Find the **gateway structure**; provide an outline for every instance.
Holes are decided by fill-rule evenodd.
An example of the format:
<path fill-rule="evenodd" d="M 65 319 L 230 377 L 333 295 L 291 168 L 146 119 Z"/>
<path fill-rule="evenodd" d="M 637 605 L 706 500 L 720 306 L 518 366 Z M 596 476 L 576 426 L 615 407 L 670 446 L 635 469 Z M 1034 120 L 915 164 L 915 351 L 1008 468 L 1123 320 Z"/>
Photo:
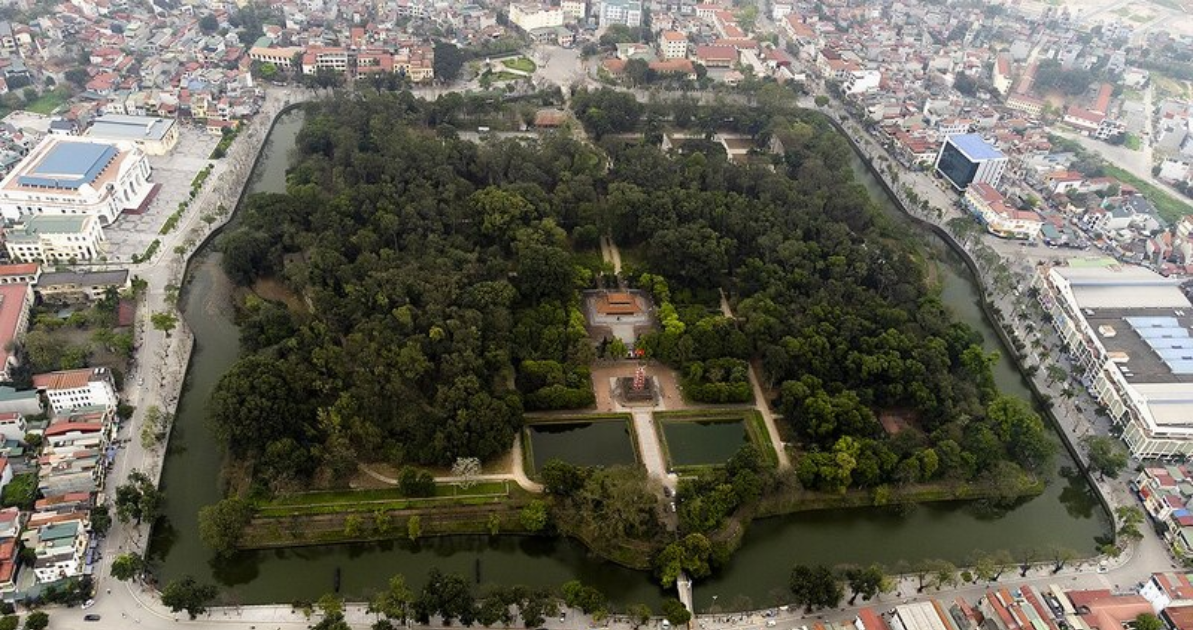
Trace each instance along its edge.
<path fill-rule="evenodd" d="M 1120 265 L 1110 259 L 1102 261 L 1081 261 L 1065 267 L 1041 267 L 1035 279 L 1042 306 L 1048 311 L 1074 362 L 1082 368 L 1081 381 L 1111 417 L 1135 458 L 1190 457 L 1194 435 L 1193 402 L 1193 308 L 1176 283 L 1144 268 Z"/>
<path fill-rule="evenodd" d="M 146 154 L 131 143 L 49 135 L 11 172 L 0 183 L 0 216 L 9 221 L 19 221 L 28 217 L 74 215 L 97 217 L 102 225 L 112 224 L 125 209 L 137 209 L 149 196 L 153 188 L 149 181 L 151 170 Z"/>

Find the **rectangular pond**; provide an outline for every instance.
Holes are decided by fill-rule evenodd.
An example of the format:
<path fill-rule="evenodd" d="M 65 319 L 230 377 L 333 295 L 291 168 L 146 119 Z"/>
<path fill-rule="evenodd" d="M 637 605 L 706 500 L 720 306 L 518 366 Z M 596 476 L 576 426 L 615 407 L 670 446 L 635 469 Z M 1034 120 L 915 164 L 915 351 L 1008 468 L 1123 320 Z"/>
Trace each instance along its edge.
<path fill-rule="evenodd" d="M 661 429 L 671 466 L 698 466 L 723 464 L 750 440 L 745 423 L 739 418 L 726 419 L 658 419 Z"/>
<path fill-rule="evenodd" d="M 618 420 L 575 421 L 533 424 L 527 427 L 530 438 L 533 466 L 535 472 L 548 461 L 556 458 L 577 466 L 608 466 L 636 463 L 630 426 L 628 421 Z"/>

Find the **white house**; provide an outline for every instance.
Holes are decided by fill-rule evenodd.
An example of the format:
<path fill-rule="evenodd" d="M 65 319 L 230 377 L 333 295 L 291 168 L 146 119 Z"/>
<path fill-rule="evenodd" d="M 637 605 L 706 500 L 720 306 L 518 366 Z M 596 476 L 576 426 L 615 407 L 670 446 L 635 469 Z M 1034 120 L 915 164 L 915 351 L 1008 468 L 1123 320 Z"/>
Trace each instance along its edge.
<path fill-rule="evenodd" d="M 509 5 L 508 16 L 509 22 L 527 33 L 535 29 L 560 27 L 564 25 L 565 15 L 562 7 L 544 7 L 537 4 L 513 3 Z"/>
<path fill-rule="evenodd" d="M 22 162 L 0 181 L 0 215 L 11 222 L 34 216 L 82 215 L 99 217 L 102 226 L 114 222 L 123 210 L 137 208 L 146 200 L 152 189 L 149 180 L 151 169 L 145 153 L 131 143 L 61 136 L 46 136 Z"/>
<path fill-rule="evenodd" d="M 33 384 L 36 389 L 44 392 L 54 413 L 82 407 L 99 406 L 111 409 L 117 406 L 118 398 L 110 371 L 106 368 L 85 368 L 76 370 L 62 371 L 41 374 L 33 376 Z"/>
<path fill-rule="evenodd" d="M 856 70 L 848 73 L 848 78 L 844 83 L 842 89 L 845 95 L 864 93 L 878 89 L 881 81 L 881 75 L 879 71 L 875 70 Z"/>
<path fill-rule="evenodd" d="M 86 133 L 85 137 L 117 142 L 132 142 L 148 155 L 166 155 L 174 148 L 178 141 L 178 129 L 173 119 L 144 116 L 109 114 L 96 119 Z"/>
<path fill-rule="evenodd" d="M 1148 581 L 1144 584 L 1139 593 L 1152 604 L 1156 613 L 1161 613 L 1165 608 L 1173 606 L 1191 606 L 1193 602 L 1193 586 L 1186 573 L 1154 573 Z"/>
<path fill-rule="evenodd" d="M 1009 205 L 1001 194 L 991 185 L 984 183 L 972 183 L 965 192 L 962 201 L 964 207 L 986 226 L 989 232 L 999 237 L 1032 240 L 1036 239 L 1040 233 L 1043 223 L 1041 217 L 1035 212 L 1018 210 Z"/>

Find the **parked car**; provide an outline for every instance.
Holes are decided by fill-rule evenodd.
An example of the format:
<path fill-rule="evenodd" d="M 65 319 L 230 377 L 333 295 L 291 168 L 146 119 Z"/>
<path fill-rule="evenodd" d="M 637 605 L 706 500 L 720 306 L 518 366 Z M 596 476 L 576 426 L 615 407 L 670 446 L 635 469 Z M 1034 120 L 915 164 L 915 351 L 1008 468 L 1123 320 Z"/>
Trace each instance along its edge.
<path fill-rule="evenodd" d="M 90 622 L 96 622 L 101 620 L 101 616 L 98 614 L 88 614 L 84 616 L 84 620 Z"/>

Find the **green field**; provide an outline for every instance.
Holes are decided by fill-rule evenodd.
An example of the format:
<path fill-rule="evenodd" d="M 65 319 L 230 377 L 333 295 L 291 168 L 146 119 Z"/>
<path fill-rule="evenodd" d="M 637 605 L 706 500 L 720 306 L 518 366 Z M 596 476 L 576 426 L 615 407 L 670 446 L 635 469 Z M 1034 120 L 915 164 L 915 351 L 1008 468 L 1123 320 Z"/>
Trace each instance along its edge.
<path fill-rule="evenodd" d="M 465 490 L 454 484 L 438 484 L 435 497 L 407 498 L 396 488 L 360 490 L 322 491 L 284 495 L 264 502 L 258 506 L 257 515 L 265 517 L 330 514 L 346 512 L 372 512 L 380 509 L 397 510 L 444 505 L 475 505 L 491 503 L 499 499 L 506 499 L 517 489 L 511 482 L 499 481 L 478 482 Z"/>
<path fill-rule="evenodd" d="M 68 99 L 68 94 L 62 90 L 53 90 L 43 94 L 23 108 L 24 110 L 44 115 L 49 115 L 55 111 L 58 107 L 66 103 Z"/>
<path fill-rule="evenodd" d="M 533 73 L 536 69 L 536 64 L 531 60 L 525 57 L 519 57 L 521 58 L 507 59 L 503 60 L 502 62 L 505 67 L 521 72 L 528 73 Z"/>

